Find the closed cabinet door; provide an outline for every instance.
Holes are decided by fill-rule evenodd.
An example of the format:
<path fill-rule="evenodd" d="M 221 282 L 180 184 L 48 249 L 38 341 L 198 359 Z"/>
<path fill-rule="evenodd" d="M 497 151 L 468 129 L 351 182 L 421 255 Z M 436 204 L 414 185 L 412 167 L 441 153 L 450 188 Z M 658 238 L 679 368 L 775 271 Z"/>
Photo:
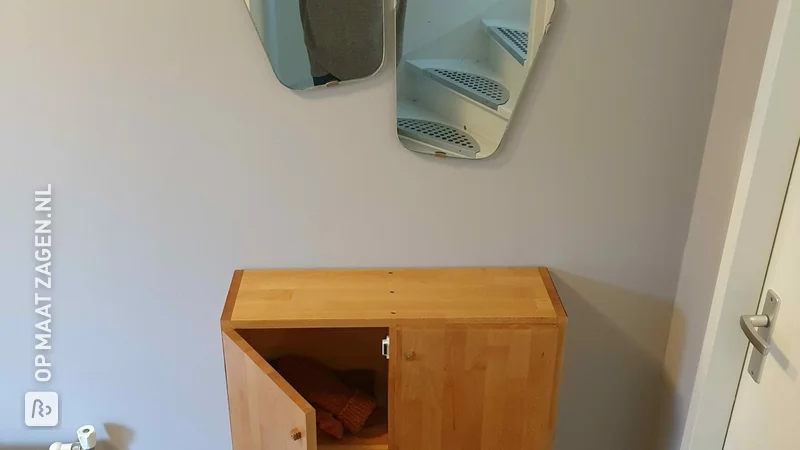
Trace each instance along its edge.
<path fill-rule="evenodd" d="M 554 325 L 520 326 L 469 326 L 449 325 L 434 327 L 400 327 L 394 331 L 390 363 L 394 374 L 391 399 L 393 412 L 393 450 L 441 450 L 446 449 L 473 450 L 544 450 L 552 448 L 560 330 Z"/>

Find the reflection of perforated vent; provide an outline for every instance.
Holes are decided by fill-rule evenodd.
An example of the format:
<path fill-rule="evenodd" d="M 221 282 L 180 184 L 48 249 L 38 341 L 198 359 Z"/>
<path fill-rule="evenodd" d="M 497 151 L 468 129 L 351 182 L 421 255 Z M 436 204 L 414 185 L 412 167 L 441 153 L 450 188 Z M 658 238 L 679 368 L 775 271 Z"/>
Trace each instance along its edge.
<path fill-rule="evenodd" d="M 519 52 L 527 56 L 528 42 L 528 33 L 524 31 L 507 28 L 503 27 L 499 27 L 498 30 L 501 33 L 512 42 Z"/>
<path fill-rule="evenodd" d="M 405 118 L 398 118 L 397 124 L 398 134 L 405 137 L 429 144 L 433 146 L 443 148 L 466 156 L 473 157 L 480 151 L 480 146 L 471 136 L 456 128 L 441 123 L 419 119 Z"/>
<path fill-rule="evenodd" d="M 429 68 L 424 70 L 427 76 L 470 98 L 495 110 L 501 105 L 506 103 L 509 99 L 509 91 L 501 84 L 489 78 L 471 73 L 454 70 L 435 68 Z"/>
<path fill-rule="evenodd" d="M 528 41 L 529 35 L 527 31 L 504 27 L 497 26 L 489 28 L 491 35 L 522 65 L 527 58 L 528 46 Z"/>

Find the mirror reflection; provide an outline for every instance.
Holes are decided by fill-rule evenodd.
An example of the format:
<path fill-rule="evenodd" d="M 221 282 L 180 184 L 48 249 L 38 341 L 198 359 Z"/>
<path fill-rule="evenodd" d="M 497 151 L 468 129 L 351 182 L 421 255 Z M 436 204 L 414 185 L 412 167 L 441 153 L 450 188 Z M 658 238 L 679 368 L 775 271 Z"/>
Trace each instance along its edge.
<path fill-rule="evenodd" d="M 379 70 L 384 60 L 383 0 L 245 0 L 252 19 L 276 75 L 282 84 L 292 89 L 301 90 L 369 77 Z"/>
<path fill-rule="evenodd" d="M 497 150 L 504 136 L 524 84 L 531 71 L 532 64 L 551 21 L 555 8 L 555 0 L 406 0 L 403 23 L 398 23 L 398 39 L 402 39 L 397 80 L 397 130 L 399 139 L 408 150 L 439 156 L 480 159 L 490 156 Z"/>

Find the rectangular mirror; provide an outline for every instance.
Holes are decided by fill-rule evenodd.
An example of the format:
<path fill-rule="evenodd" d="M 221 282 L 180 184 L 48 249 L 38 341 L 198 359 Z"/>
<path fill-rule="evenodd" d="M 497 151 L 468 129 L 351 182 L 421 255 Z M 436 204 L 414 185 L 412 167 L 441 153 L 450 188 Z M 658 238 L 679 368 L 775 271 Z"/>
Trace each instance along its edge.
<path fill-rule="evenodd" d="M 383 0 L 244 0 L 274 72 L 282 84 L 294 90 L 302 90 L 366 78 L 376 73 L 382 65 L 384 58 Z"/>
<path fill-rule="evenodd" d="M 550 24 L 555 8 L 555 0 L 398 0 L 398 37 L 401 41 L 397 82 L 397 130 L 399 139 L 408 150 L 439 156 L 479 159 L 492 155 L 500 145 L 538 50 Z"/>

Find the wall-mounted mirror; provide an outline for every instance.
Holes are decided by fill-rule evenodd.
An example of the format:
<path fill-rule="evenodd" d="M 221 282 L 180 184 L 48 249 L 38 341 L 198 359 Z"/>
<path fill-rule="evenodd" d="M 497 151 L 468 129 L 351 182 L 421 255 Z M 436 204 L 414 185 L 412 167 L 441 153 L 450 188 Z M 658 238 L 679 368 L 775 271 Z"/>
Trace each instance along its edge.
<path fill-rule="evenodd" d="M 384 58 L 383 0 L 244 0 L 275 73 L 280 82 L 291 89 L 300 90 L 366 78 L 376 73 L 382 65 Z"/>
<path fill-rule="evenodd" d="M 403 31 L 397 38 L 403 40 L 397 79 L 397 133 L 403 145 L 411 150 L 432 155 L 477 159 L 488 157 L 497 150 L 504 136 L 522 88 L 530 72 L 534 59 L 551 21 L 555 8 L 555 0 L 406 0 L 405 11 L 398 10 L 398 29 Z"/>

